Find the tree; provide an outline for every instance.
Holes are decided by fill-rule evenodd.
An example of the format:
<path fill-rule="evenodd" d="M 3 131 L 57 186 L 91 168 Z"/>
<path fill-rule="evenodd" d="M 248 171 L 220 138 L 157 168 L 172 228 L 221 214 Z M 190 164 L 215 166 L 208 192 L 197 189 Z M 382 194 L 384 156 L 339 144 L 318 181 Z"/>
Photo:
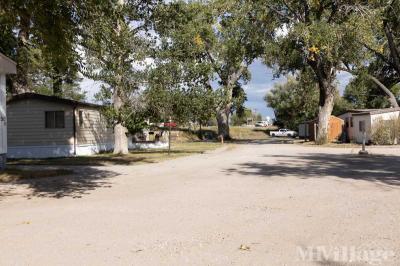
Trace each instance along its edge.
<path fill-rule="evenodd" d="M 366 65 L 356 66 L 346 65 L 346 70 L 355 75 L 360 75 L 361 77 L 355 80 L 364 83 L 366 78 L 370 79 L 374 84 L 368 83 L 372 86 L 380 89 L 388 97 L 391 107 L 399 107 L 396 97 L 393 90 L 400 81 L 400 55 L 399 48 L 400 44 L 399 40 L 400 36 L 400 32 L 399 28 L 400 22 L 397 15 L 400 10 L 400 5 L 399 1 L 390 1 L 384 2 L 370 2 L 370 9 L 365 23 L 368 27 L 364 38 L 359 41 L 370 52 L 371 56 L 370 60 L 366 60 Z"/>
<path fill-rule="evenodd" d="M 201 87 L 199 88 L 191 89 L 188 96 L 190 105 L 189 106 L 189 110 L 191 120 L 198 123 L 200 127 L 200 137 L 202 137 L 202 132 L 201 127 L 212 118 L 214 117 L 215 111 L 215 97 L 214 92 L 208 87 Z"/>
<path fill-rule="evenodd" d="M 299 124 L 305 121 L 313 119 L 318 115 L 318 108 L 319 90 L 317 85 L 314 81 L 309 79 L 309 77 L 305 78 L 303 74 L 303 78 L 297 77 L 297 78 L 289 76 L 286 82 L 281 84 L 276 84 L 272 90 L 268 92 L 265 98 L 266 104 L 274 110 L 276 120 L 285 127 L 295 130 Z"/>
<path fill-rule="evenodd" d="M 284 74 L 310 68 L 318 84 L 319 94 L 319 105 L 318 118 L 319 122 L 317 143 L 327 143 L 328 121 L 333 109 L 335 96 L 337 92 L 335 84 L 336 75 L 344 63 L 354 64 L 365 58 L 363 46 L 359 42 L 364 32 L 359 30 L 363 24 L 365 4 L 357 0 L 342 2 L 332 1 L 263 0 L 258 2 L 258 19 L 268 32 L 272 26 L 275 32 L 274 41 L 267 43 L 264 59 L 267 65 L 275 68 L 278 74 Z"/>
<path fill-rule="evenodd" d="M 184 69 L 186 73 L 185 80 L 189 80 L 211 88 L 212 80 L 216 80 L 218 84 L 216 91 L 216 115 L 218 123 L 218 135 L 225 139 L 229 138 L 229 116 L 235 108 L 234 100 L 235 96 L 241 96 L 240 92 L 242 83 L 247 81 L 250 76 L 247 68 L 262 51 L 262 44 L 265 39 L 263 33 L 254 27 L 254 11 L 251 4 L 244 5 L 241 1 L 228 1 L 224 0 L 207 2 L 199 1 L 188 2 L 178 1 L 164 5 L 159 11 L 160 22 L 157 28 L 163 42 L 163 48 L 168 51 L 171 59 L 166 61 L 180 63 L 182 67 L 174 67 L 174 69 Z"/>
<path fill-rule="evenodd" d="M 103 2 L 93 6 L 91 10 L 91 16 L 84 25 L 84 35 L 82 44 L 85 49 L 87 61 L 85 73 L 88 77 L 102 82 L 102 98 L 107 99 L 110 105 L 112 122 L 114 127 L 114 154 L 128 154 L 127 124 L 129 124 L 129 106 L 132 99 L 133 92 L 139 89 L 142 85 L 144 81 L 143 69 L 139 69 L 138 65 L 145 60 L 148 53 L 149 39 L 146 33 L 150 11 L 154 6 L 155 2 L 145 0 L 129 1 L 120 0 L 116 1 Z"/>
<path fill-rule="evenodd" d="M 276 84 L 273 89 L 268 92 L 264 98 L 268 106 L 272 108 L 274 111 L 277 123 L 287 128 L 295 130 L 297 129 L 299 124 L 316 118 L 318 114 L 319 92 L 318 84 L 315 79 L 312 72 L 309 70 L 295 76 L 288 76 L 286 82 L 280 84 Z M 337 92 L 334 98 L 334 106 L 332 112 L 333 115 L 341 115 L 350 109 L 354 108 L 353 103 L 348 101 L 348 98 L 341 97 L 338 92 Z"/>
<path fill-rule="evenodd" d="M 393 104 L 388 100 L 387 95 L 379 86 L 366 75 L 360 74 L 352 79 L 345 89 L 343 97 L 349 102 L 353 105 L 353 108 L 362 109 L 371 109 L 388 108 Z M 399 99 L 400 94 L 398 86 L 394 86 L 391 90 L 395 98 Z"/>
<path fill-rule="evenodd" d="M 63 94 L 62 90 L 63 84 L 68 84 L 67 86 L 70 90 L 78 79 L 79 80 L 78 74 L 79 68 L 79 57 L 77 49 L 77 42 L 80 20 L 81 3 L 74 1 L 55 0 L 50 2 L 42 0 L 30 0 L 26 1 L 18 0 L 14 1 L 8 0 L 2 0 L 0 6 L 0 11 L 1 17 L 0 22 L 3 30 L 0 34 L 0 39 L 2 39 L 2 52 L 9 56 L 17 62 L 17 74 L 9 78 L 9 90 L 12 94 L 16 94 L 28 91 L 34 91 L 41 90 L 45 84 L 53 90 L 52 94 L 61 95 Z"/>
<path fill-rule="evenodd" d="M 262 115 L 259 113 L 254 112 L 250 109 L 246 108 L 242 108 L 244 109 L 240 111 L 236 111 L 232 116 L 232 125 L 239 126 L 246 124 L 250 119 L 252 122 L 261 121 L 262 119 Z"/>

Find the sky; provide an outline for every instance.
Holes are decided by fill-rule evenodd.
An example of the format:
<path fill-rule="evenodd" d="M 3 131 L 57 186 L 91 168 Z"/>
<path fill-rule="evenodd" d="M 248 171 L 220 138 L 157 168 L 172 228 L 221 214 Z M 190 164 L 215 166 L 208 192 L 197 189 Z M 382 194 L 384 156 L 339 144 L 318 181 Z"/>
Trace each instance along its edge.
<path fill-rule="evenodd" d="M 249 67 L 249 69 L 252 75 L 252 80 L 243 86 L 247 95 L 247 101 L 245 104 L 246 107 L 255 111 L 261 113 L 264 118 L 267 116 L 274 118 L 274 114 L 272 109 L 268 107 L 265 101 L 264 102 L 264 97 L 269 90 L 274 87 L 275 83 L 281 83 L 285 82 L 286 77 L 274 78 L 272 69 L 268 68 L 261 61 L 257 60 Z M 82 88 L 87 92 L 87 99 L 90 101 L 94 101 L 94 94 L 99 91 L 100 83 L 86 78 L 81 83 Z M 352 76 L 345 72 L 340 72 L 337 77 L 338 84 L 340 93 L 343 94 L 344 89 L 348 83 Z"/>

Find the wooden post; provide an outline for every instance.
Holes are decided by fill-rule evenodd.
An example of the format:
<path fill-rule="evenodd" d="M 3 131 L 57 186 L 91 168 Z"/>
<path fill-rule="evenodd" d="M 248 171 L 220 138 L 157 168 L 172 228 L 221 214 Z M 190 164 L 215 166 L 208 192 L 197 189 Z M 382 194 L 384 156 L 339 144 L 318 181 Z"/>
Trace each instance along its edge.
<path fill-rule="evenodd" d="M 359 154 L 362 155 L 366 155 L 368 154 L 368 150 L 367 152 L 365 147 L 366 143 L 366 132 L 364 127 L 363 133 L 362 148 L 363 149 L 359 151 Z"/>
<path fill-rule="evenodd" d="M 313 125 L 314 129 L 313 132 L 314 136 L 314 140 L 316 143 L 317 139 L 317 125 L 314 121 Z"/>
<path fill-rule="evenodd" d="M 169 119 L 169 129 L 168 144 L 168 155 L 170 155 L 171 145 L 171 124 L 172 120 L 170 116 Z"/>

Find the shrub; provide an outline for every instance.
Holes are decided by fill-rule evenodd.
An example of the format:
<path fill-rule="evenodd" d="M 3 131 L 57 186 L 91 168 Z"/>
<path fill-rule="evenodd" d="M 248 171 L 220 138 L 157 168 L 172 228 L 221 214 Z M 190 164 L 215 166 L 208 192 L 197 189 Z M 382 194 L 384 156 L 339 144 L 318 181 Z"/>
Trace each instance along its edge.
<path fill-rule="evenodd" d="M 393 145 L 398 143 L 398 139 L 400 135 L 400 119 L 394 119 L 386 120 L 380 119 L 375 121 L 373 128 L 372 126 L 371 139 L 373 144 L 382 145 Z"/>

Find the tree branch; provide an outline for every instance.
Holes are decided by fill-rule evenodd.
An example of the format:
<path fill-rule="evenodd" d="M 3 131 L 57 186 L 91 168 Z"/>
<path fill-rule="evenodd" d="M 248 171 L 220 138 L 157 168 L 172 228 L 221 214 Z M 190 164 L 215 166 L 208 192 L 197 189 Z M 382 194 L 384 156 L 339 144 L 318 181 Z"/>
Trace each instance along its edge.
<path fill-rule="evenodd" d="M 283 13 L 282 11 L 278 10 L 271 6 L 268 6 L 270 9 L 271 10 L 283 18 L 284 18 L 293 22 L 298 22 L 295 19 L 289 16 L 288 15 Z"/>
<path fill-rule="evenodd" d="M 375 77 L 367 73 L 366 76 L 374 82 L 381 90 L 385 92 L 385 93 L 388 97 L 392 107 L 396 108 L 400 106 L 399 105 L 396 98 L 392 92 L 381 82 Z M 354 71 L 352 71 L 347 65 L 346 68 L 338 68 L 338 70 L 344 71 L 356 76 L 358 76 L 358 74 Z"/>
<path fill-rule="evenodd" d="M 283 3 L 290 12 L 295 16 L 298 21 L 300 21 L 304 20 L 304 19 L 297 15 L 300 13 L 294 11 L 285 0 L 282 0 Z"/>
<path fill-rule="evenodd" d="M 393 67 L 395 66 L 381 53 L 372 48 L 368 45 L 362 42 L 358 42 L 362 45 L 368 50 L 370 51 L 380 58 L 381 60 L 390 65 Z"/>
<path fill-rule="evenodd" d="M 393 58 L 394 66 L 399 75 L 400 75 L 400 54 L 394 42 L 393 36 L 392 32 L 387 23 L 386 21 L 384 27 L 385 34 L 388 40 L 389 47 L 392 58 Z"/>

